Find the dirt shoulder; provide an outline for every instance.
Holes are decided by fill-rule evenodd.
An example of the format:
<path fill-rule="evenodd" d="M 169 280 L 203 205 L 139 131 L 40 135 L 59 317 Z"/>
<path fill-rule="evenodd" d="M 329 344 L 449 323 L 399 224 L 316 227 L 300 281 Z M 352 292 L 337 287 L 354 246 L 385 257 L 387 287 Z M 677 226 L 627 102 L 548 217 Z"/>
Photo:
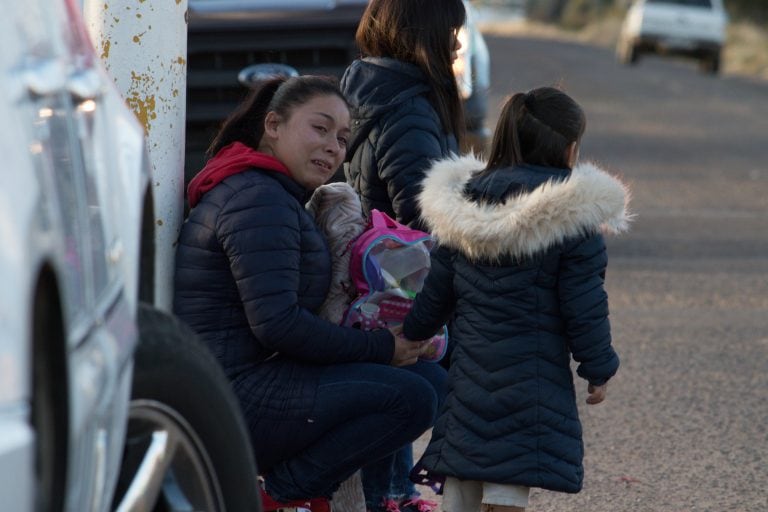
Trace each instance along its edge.
<path fill-rule="evenodd" d="M 722 58 L 722 74 L 749 76 L 768 81 L 768 30 L 751 22 L 736 21 L 730 23 L 726 45 Z M 611 17 L 596 22 L 579 31 L 568 31 L 555 26 L 521 19 L 494 21 L 483 21 L 479 24 L 483 34 L 508 36 L 521 35 L 532 37 L 555 38 L 614 48 L 617 40 L 622 19 Z"/>

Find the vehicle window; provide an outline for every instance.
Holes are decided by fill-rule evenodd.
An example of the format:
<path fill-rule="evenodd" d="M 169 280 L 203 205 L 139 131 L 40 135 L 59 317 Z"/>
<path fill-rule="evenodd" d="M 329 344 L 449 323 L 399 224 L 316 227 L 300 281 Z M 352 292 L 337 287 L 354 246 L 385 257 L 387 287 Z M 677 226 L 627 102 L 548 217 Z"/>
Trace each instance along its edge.
<path fill-rule="evenodd" d="M 712 6 L 711 0 L 646 0 L 646 3 L 651 4 L 666 4 L 686 6 L 695 7 L 707 8 L 711 8 Z"/>

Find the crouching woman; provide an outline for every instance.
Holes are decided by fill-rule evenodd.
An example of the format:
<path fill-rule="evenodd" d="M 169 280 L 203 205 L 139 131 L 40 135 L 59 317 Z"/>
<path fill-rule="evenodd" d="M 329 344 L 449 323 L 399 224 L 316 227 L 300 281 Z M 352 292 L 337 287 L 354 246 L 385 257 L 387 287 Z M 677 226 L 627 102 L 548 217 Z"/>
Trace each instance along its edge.
<path fill-rule="evenodd" d="M 423 349 L 423 343 L 406 341 L 387 328 L 367 332 L 332 324 L 316 314 L 326 295 L 331 277 L 331 257 L 326 242 L 303 205 L 313 190 L 328 181 L 345 158 L 350 118 L 348 107 L 336 84 L 323 77 L 303 76 L 269 81 L 252 93 L 225 122 L 212 144 L 206 166 L 189 184 L 190 215 L 182 227 L 176 257 L 174 311 L 201 336 L 226 371 L 240 402 L 253 442 L 256 461 L 265 480 L 265 504 L 330 497 L 340 483 L 364 465 L 385 458 L 423 433 L 435 420 L 438 399 L 436 388 L 445 384 L 400 367 L 414 364 Z"/>

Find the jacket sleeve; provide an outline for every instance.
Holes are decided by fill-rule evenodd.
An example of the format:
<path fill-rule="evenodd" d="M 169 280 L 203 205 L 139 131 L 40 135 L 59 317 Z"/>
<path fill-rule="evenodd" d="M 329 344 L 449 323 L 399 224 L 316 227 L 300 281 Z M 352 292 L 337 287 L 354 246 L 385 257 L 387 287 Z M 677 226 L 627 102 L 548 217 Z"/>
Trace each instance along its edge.
<path fill-rule="evenodd" d="M 390 363 L 394 352 L 394 340 L 390 332 L 385 329 L 367 332 L 337 325 L 323 319 L 299 305 L 300 267 L 302 246 L 299 204 L 282 190 L 262 189 L 252 187 L 238 193 L 225 205 L 219 217 L 218 232 L 232 271 L 252 333 L 259 342 L 269 349 L 292 357 L 323 364 L 359 361 Z"/>
<path fill-rule="evenodd" d="M 421 340 L 430 338 L 438 332 L 442 326 L 446 324 L 453 312 L 455 304 L 455 297 L 453 283 L 454 274 L 451 251 L 438 245 L 431 253 L 431 267 L 422 289 L 416 297 L 412 308 L 404 321 L 403 333 L 406 338 L 413 340 Z"/>
<path fill-rule="evenodd" d="M 398 221 L 418 229 L 424 229 L 417 200 L 426 171 L 431 167 L 433 161 L 444 157 L 441 141 L 441 129 L 436 118 L 418 109 L 411 113 L 393 119 L 384 126 L 376 147 L 376 158 L 379 178 L 386 184 L 389 198 Z"/>
<path fill-rule="evenodd" d="M 578 363 L 577 374 L 595 385 L 601 385 L 615 374 L 619 366 L 619 359 L 611 344 L 611 332 L 609 320 L 608 300 L 604 285 L 607 257 L 605 243 L 602 235 L 597 233 L 590 236 L 567 242 L 560 261 L 558 286 L 560 307 L 565 323 L 569 347 L 574 359 Z"/>

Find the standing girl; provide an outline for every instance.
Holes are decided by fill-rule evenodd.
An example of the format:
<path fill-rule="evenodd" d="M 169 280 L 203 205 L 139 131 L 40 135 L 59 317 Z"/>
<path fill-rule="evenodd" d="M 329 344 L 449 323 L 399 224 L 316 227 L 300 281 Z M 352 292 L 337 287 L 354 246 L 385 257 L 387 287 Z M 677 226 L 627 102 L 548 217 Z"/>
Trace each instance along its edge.
<path fill-rule="evenodd" d="M 364 57 L 353 62 L 342 77 L 341 88 L 351 107 L 352 127 L 345 167 L 346 179 L 358 193 L 366 217 L 373 208 L 382 211 L 404 224 L 423 229 L 417 201 L 424 175 L 432 161 L 458 152 L 464 129 L 463 109 L 452 67 L 461 46 L 456 35 L 467 19 L 463 0 L 370 0 L 358 27 L 356 41 Z M 408 445 L 398 452 L 390 462 L 382 461 L 363 470 L 362 479 L 369 511 L 429 511 L 434 504 L 421 500 L 408 475 L 413 463 L 412 446 Z"/>
<path fill-rule="evenodd" d="M 448 318 L 453 318 L 451 334 L 456 344 L 451 359 L 448 396 L 434 428 L 433 436 L 419 465 L 432 474 L 446 477 L 443 501 L 444 512 L 520 511 L 526 508 L 530 486 L 571 493 L 581 490 L 583 474 L 583 444 L 569 357 L 578 363 L 577 374 L 588 381 L 589 405 L 603 401 L 607 383 L 617 370 L 620 362 L 612 347 L 604 279 L 607 260 L 602 230 L 618 232 L 628 227 L 627 190 L 621 182 L 591 164 L 574 166 L 585 125 L 583 110 L 561 90 L 545 87 L 512 96 L 502 108 L 487 165 L 471 157 L 444 160 L 435 164 L 426 177 L 419 199 L 424 220 L 440 246 L 433 252 L 431 271 L 404 324 L 404 335 L 410 339 L 425 339 L 433 335 Z"/>

